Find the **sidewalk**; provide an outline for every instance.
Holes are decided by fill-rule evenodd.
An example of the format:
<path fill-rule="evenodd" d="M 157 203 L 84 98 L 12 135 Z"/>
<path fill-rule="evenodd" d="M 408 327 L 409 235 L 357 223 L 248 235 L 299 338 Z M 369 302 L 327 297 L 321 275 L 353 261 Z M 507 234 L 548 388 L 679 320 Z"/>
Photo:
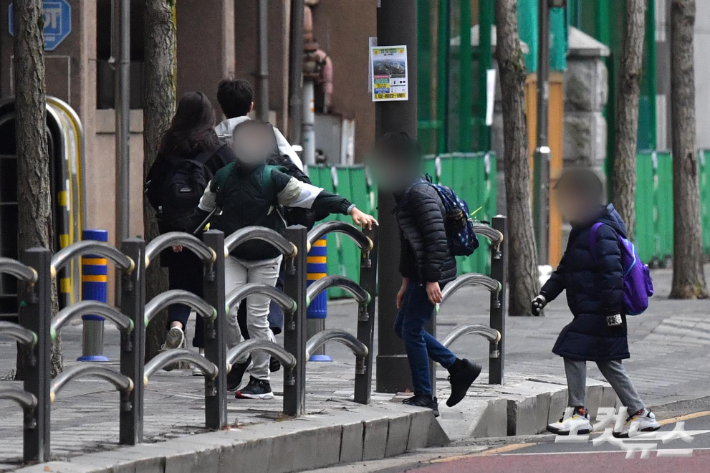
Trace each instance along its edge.
<path fill-rule="evenodd" d="M 160 471 L 173 471 L 164 464 L 171 453 L 191 454 L 190 449 L 212 441 L 219 457 L 226 458 L 220 448 L 248 445 L 247 440 L 269 439 L 269 452 L 284 452 L 277 442 L 291 441 L 291 448 L 308 451 L 316 437 L 306 435 L 303 445 L 294 440 L 297 434 L 319 431 L 319 435 L 338 439 L 337 455 L 307 454 L 300 468 L 395 455 L 408 449 L 445 443 L 450 440 L 473 436 L 517 435 L 541 431 L 548 420 L 561 415 L 566 396 L 561 359 L 549 352 L 558 333 L 570 318 L 563 298 L 550 305 L 544 318 L 507 318 L 506 384 L 498 387 L 487 386 L 487 373 L 483 373 L 467 399 L 454 409 L 447 409 L 442 401 L 440 423 L 433 422 L 429 412 L 390 402 L 392 395 L 373 395 L 373 405 L 367 408 L 348 401 L 354 386 L 354 359 L 347 349 L 337 344 L 329 345 L 327 350 L 336 362 L 308 364 L 308 417 L 285 421 L 280 414 L 282 398 L 278 395 L 274 401 L 247 401 L 230 398 L 228 408 L 229 424 L 236 427 L 218 439 L 204 432 L 204 381 L 184 370 L 156 374 L 146 389 L 144 430 L 147 446 L 119 449 L 111 461 L 130 457 L 127 452 L 136 451 L 145 458 L 149 451 L 163 459 Z M 710 323 L 705 320 L 710 312 L 709 301 L 669 301 L 665 296 L 669 293 L 671 271 L 665 270 L 653 272 L 657 293 L 647 314 L 630 319 L 631 362 L 625 363 L 645 402 L 652 406 L 680 400 L 707 396 L 710 391 L 710 378 L 704 370 L 710 353 Z M 100 471 L 107 451 L 118 449 L 118 394 L 105 384 L 91 379 L 72 382 L 61 392 L 52 408 L 52 450 L 54 459 L 74 458 L 77 469 L 56 469 L 51 471 Z M 480 291 L 466 288 L 453 297 L 441 311 L 438 323 L 439 338 L 461 322 L 487 323 L 488 295 Z M 22 424 L 19 408 L 8 402 L 0 402 L 4 422 L 0 426 L 0 471 L 17 468 L 21 449 Z M 331 303 L 327 327 L 354 330 L 357 310 L 353 303 Z M 463 337 L 453 347 L 458 354 L 487 364 L 488 344 L 476 337 Z M 66 367 L 72 366 L 80 353 L 81 325 L 74 325 L 63 330 Z M 589 405 L 609 405 L 614 398 L 607 386 L 590 380 Z M 0 343 L 0 378 L 14 366 L 15 344 L 4 341 Z M 113 360 L 118 360 L 118 331 L 106 326 L 106 354 Z M 262 471 L 288 471 L 275 455 Z M 445 372 L 438 371 L 439 400 L 447 398 Z M 282 372 L 271 378 L 276 393 L 281 391 Z M 97 457 L 95 470 L 77 465 Z M 601 379 L 598 370 L 590 364 L 589 377 Z M 356 441 L 348 443 L 348 431 Z M 326 463 L 307 463 L 310 458 Z M 480 309 L 470 311 L 481 300 Z M 317 429 L 336 428 L 337 432 Z"/>

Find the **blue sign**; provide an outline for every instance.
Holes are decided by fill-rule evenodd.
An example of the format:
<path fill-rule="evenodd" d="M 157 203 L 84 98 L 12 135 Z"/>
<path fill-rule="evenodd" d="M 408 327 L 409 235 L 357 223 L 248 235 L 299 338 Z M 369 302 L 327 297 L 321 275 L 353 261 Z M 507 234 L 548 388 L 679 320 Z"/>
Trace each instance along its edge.
<path fill-rule="evenodd" d="M 46 51 L 53 51 L 71 32 L 71 7 L 66 0 L 48 0 L 43 2 L 44 39 Z M 13 4 L 9 4 L 9 31 L 10 35 L 14 35 L 14 25 Z"/>

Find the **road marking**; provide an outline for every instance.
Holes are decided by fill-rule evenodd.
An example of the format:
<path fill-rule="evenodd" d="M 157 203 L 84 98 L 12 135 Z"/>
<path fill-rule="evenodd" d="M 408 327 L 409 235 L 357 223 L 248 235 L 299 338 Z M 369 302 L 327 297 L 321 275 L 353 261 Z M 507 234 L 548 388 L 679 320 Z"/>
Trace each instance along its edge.
<path fill-rule="evenodd" d="M 666 425 L 683 421 L 690 420 L 706 416 L 710 416 L 710 411 L 702 411 L 685 415 L 662 420 L 658 421 L 661 426 Z"/>
<path fill-rule="evenodd" d="M 520 443 L 516 444 L 511 444 L 495 448 L 478 453 L 476 456 L 491 455 L 506 453 L 530 447 L 537 445 L 537 443 Z"/>
<path fill-rule="evenodd" d="M 524 443 L 510 444 L 476 453 L 434 460 L 432 463 L 445 463 L 477 456 L 495 455 L 508 453 L 538 445 L 537 441 L 532 443 Z M 676 423 L 703 417 L 710 416 L 710 411 L 701 411 L 694 413 L 670 418 L 659 421 L 659 424 L 663 426 Z M 516 453 L 513 455 L 543 455 L 573 453 L 619 453 L 614 451 L 595 451 L 593 452 L 556 452 L 534 453 Z M 705 450 L 705 448 L 700 447 L 693 450 Z"/>

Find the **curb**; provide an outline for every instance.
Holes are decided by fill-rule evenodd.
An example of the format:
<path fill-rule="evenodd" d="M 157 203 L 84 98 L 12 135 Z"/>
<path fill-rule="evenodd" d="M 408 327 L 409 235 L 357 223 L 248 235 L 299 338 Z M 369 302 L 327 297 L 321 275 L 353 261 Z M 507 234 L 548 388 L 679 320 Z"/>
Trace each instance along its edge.
<path fill-rule="evenodd" d="M 322 468 L 339 464 L 382 459 L 426 447 L 447 445 L 449 440 L 430 410 L 417 408 L 386 402 L 375 402 L 370 406 L 360 406 L 344 401 L 330 401 L 326 410 L 321 413 L 283 421 L 248 425 L 244 427 L 189 436 L 158 443 L 126 447 L 25 467 L 15 471 L 38 473 L 116 473 L 131 472 L 140 473 L 237 472 L 254 473 L 282 473 Z"/>

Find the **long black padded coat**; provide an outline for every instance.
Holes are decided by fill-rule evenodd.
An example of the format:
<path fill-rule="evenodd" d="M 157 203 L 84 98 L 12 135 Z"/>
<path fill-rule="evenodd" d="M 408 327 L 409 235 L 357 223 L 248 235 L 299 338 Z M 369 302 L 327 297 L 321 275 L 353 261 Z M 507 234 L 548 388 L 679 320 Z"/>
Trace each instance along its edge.
<path fill-rule="evenodd" d="M 398 222 L 400 232 L 401 248 L 399 270 L 403 277 L 407 277 L 420 282 L 438 282 L 442 286 L 456 278 L 457 273 L 456 262 L 449 249 L 444 224 L 445 209 L 436 189 L 422 179 L 411 186 L 404 192 L 395 194 L 396 206 L 394 212 Z"/>
<path fill-rule="evenodd" d="M 567 290 L 567 302 L 575 318 L 561 332 L 552 351 L 557 355 L 575 360 L 592 361 L 619 360 L 629 358 L 626 317 L 623 311 L 623 271 L 618 236 L 626 237 L 626 226 L 611 203 L 593 219 L 583 224 L 573 225 L 566 251 L 557 269 L 541 290 L 541 294 L 549 301 L 554 300 L 563 290 Z M 597 231 L 596 256 L 592 255 L 590 244 L 590 230 L 595 221 L 604 223 Z M 607 316 L 621 313 L 622 325 L 608 326 Z"/>

